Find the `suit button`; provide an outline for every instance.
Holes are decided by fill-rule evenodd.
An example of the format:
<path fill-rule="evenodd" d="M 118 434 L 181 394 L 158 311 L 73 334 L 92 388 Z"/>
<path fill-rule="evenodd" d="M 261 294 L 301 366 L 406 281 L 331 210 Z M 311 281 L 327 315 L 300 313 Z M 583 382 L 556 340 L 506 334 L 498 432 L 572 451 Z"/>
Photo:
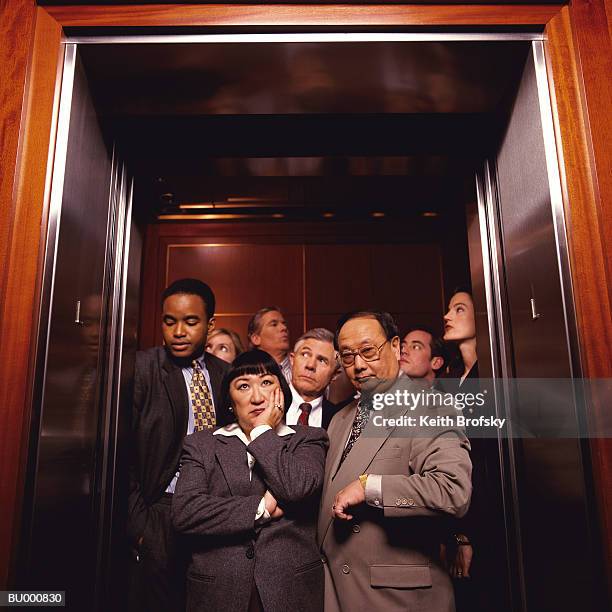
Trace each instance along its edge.
<path fill-rule="evenodd" d="M 401 502 L 403 506 L 408 504 L 408 500 L 406 498 L 402 498 Z"/>
<path fill-rule="evenodd" d="M 326 564 L 327 562 L 327 560 L 325 556 L 321 556 L 321 560 L 323 564 Z"/>
<path fill-rule="evenodd" d="M 249 559 L 253 559 L 255 555 L 254 548 L 252 545 L 246 548 L 246 557 Z"/>
<path fill-rule="evenodd" d="M 407 505 L 412 506 L 416 505 L 414 499 L 410 498 L 408 498 L 407 501 Z"/>
<path fill-rule="evenodd" d="M 374 502 L 375 505 L 378 506 L 380 505 L 380 501 L 379 499 L 375 499 Z"/>
<path fill-rule="evenodd" d="M 350 572 L 350 567 L 346 564 L 342 566 L 342 572 L 345 574 L 349 574 Z"/>
<path fill-rule="evenodd" d="M 352 531 L 355 533 L 359 533 L 360 531 L 360 526 L 358 524 L 354 524 L 352 527 Z"/>
<path fill-rule="evenodd" d="M 400 498 L 396 499 L 396 504 L 397 506 L 401 506 L 402 504 L 402 500 L 403 499 Z"/>

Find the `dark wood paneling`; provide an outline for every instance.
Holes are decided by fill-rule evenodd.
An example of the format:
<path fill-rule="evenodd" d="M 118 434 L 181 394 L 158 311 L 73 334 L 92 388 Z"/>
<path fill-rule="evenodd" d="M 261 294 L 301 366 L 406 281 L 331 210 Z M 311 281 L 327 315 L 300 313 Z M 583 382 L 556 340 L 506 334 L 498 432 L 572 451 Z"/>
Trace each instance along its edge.
<path fill-rule="evenodd" d="M 563 193 L 571 259 L 574 293 L 584 374 L 588 378 L 612 378 L 612 292 L 609 245 L 612 240 L 610 206 L 612 199 L 612 152 L 610 142 L 612 136 L 609 112 L 612 95 L 612 48 L 605 3 L 601 0 L 589 1 L 577 0 L 562 10 L 547 26 L 547 60 L 553 79 L 553 104 L 557 142 L 562 154 L 559 159 L 562 171 Z M 602 537 L 602 555 L 607 561 L 608 590 L 612 594 L 612 439 L 590 439 L 591 455 Z M 610 397 L 594 396 L 588 416 L 592 431 L 597 431 L 609 413 Z"/>
<path fill-rule="evenodd" d="M 378 309 L 392 311 L 401 329 L 416 324 L 426 324 L 440 331 L 443 310 L 442 277 L 439 245 L 433 244 L 374 244 L 367 241 L 355 243 L 355 235 L 348 228 L 336 226 L 336 232 L 328 236 L 335 244 L 317 244 L 317 225 L 290 224 L 270 229 L 269 235 L 248 231 L 262 228 L 257 224 L 234 224 L 225 226 L 232 236 L 223 236 L 220 228 L 215 228 L 211 238 L 206 224 L 173 225 L 163 231 L 166 236 L 159 238 L 163 226 L 151 226 L 148 237 L 148 249 L 154 259 L 145 259 L 144 276 L 159 290 L 155 296 L 150 288 L 145 287 L 141 340 L 141 347 L 157 344 L 161 341 L 159 295 L 166 285 L 180 277 L 197 277 L 211 284 L 217 299 L 217 326 L 234 328 L 246 341 L 246 328 L 250 314 L 265 305 L 273 304 L 282 307 L 294 341 L 307 327 L 322 326 L 334 330 L 339 316 L 354 309 Z M 191 233 L 187 239 L 182 232 Z M 318 225 L 330 229 L 328 224 Z"/>
<path fill-rule="evenodd" d="M 35 35 L 33 40 L 35 8 L 33 2 L 16 0 L 4 3 L 1 11 L 0 82 L 0 132 L 3 136 L 0 151 L 0 258 L 2 274 L 0 312 L 3 323 L 0 329 L 0 352 L 4 356 L 0 375 L 0 509 L 0 588 L 10 582 L 10 561 L 17 546 L 23 490 L 23 480 L 29 428 L 39 291 L 40 258 L 44 239 L 47 168 L 56 90 L 56 82 L 61 29 L 41 8 L 36 11 Z M 27 108 L 18 152 L 21 112 Z M 28 84 L 24 99 L 24 83 Z"/>
<path fill-rule="evenodd" d="M 210 246 L 168 245 L 168 267 L 166 280 L 168 284 L 179 278 L 186 277 L 197 277 L 210 284 L 214 289 L 217 300 L 217 312 L 222 313 L 246 314 L 254 312 L 266 304 L 275 304 L 281 307 L 286 314 L 300 313 L 302 309 L 302 292 L 303 282 L 301 245 L 273 245 L 251 244 L 226 245 L 220 243 Z"/>
<path fill-rule="evenodd" d="M 412 325 L 427 325 L 440 332 L 443 311 L 442 270 L 439 244 L 360 244 L 312 245 L 307 248 L 306 267 L 307 288 L 306 293 L 308 326 L 322 325 L 334 330 L 337 319 L 344 313 L 357 309 L 376 309 L 392 312 L 401 331 Z"/>
<path fill-rule="evenodd" d="M 371 307 L 373 300 L 370 245 L 360 245 L 332 244 L 334 245 L 311 245 L 307 248 L 306 267 L 307 288 L 306 294 L 309 316 L 332 314 L 337 321 L 338 314 L 359 308 Z"/>
<path fill-rule="evenodd" d="M 86 6 L 77 8 L 65 6 L 48 8 L 49 13 L 65 26 L 215 26 L 263 26 L 268 25 L 283 26 L 318 25 L 324 26 L 343 25 L 452 25 L 545 24 L 557 13 L 558 5 L 500 6 L 486 5 L 482 6 L 460 5 L 449 6 L 381 5 L 362 5 L 346 4 L 324 5 L 259 5 L 237 4 L 231 5 L 209 4 L 204 6 L 191 5 L 173 6 L 156 5 L 144 6 Z"/>
<path fill-rule="evenodd" d="M 238 333 L 246 344 L 247 326 L 251 314 L 266 305 L 278 305 L 285 315 L 293 339 L 300 335 L 302 328 L 303 280 L 302 245 L 239 244 L 229 245 L 218 243 L 212 246 L 167 245 L 168 271 L 166 277 L 166 284 L 183 277 L 195 277 L 205 281 L 212 287 L 216 297 L 217 325 L 229 327 Z"/>

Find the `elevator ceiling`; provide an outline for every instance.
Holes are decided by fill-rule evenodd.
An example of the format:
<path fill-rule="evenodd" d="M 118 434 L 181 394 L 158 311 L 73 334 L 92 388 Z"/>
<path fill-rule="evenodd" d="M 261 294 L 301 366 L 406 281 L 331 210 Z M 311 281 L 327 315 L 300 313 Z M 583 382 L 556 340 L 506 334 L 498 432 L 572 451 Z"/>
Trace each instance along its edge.
<path fill-rule="evenodd" d="M 115 143 L 138 178 L 139 195 L 158 211 L 174 211 L 181 202 L 225 202 L 237 195 L 279 204 L 276 212 L 358 210 L 410 208 L 419 211 L 440 211 L 454 202 L 454 194 L 464 190 L 465 176 L 471 176 L 471 159 L 481 154 L 497 136 L 501 123 L 498 118 L 511 101 L 530 43 L 519 41 L 433 41 L 425 42 L 293 42 L 85 44 L 79 48 L 98 113 L 110 143 Z"/>
<path fill-rule="evenodd" d="M 100 111 L 111 116 L 124 115 L 265 115 L 315 113 L 328 114 L 433 113 L 481 113 L 493 111 L 500 103 L 517 77 L 517 56 L 525 49 L 525 42 L 498 42 L 318 42 L 159 44 L 88 45 L 82 48 L 83 54 Z"/>

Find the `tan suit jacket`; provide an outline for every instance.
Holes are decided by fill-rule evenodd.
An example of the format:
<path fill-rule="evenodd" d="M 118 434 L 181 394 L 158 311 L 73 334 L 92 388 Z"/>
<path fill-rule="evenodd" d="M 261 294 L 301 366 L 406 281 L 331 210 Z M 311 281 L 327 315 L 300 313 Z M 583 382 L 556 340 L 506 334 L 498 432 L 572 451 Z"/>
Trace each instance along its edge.
<path fill-rule="evenodd" d="M 445 521 L 439 519 L 449 516 L 462 517 L 468 509 L 471 492 L 471 464 L 469 456 L 469 443 L 463 431 L 453 427 L 423 428 L 407 437 L 401 427 L 372 427 L 374 415 L 385 414 L 376 410 L 370 418 L 368 425 L 340 467 L 339 462 L 355 416 L 358 402 L 353 402 L 335 415 L 328 430 L 330 441 L 318 528 L 318 540 L 325 564 L 325 612 L 395 612 L 451 612 L 455 610 L 452 584 L 446 570 L 439 564 L 438 553 Z M 382 475 L 382 497 L 379 508 L 363 503 L 348 510 L 355 517 L 350 522 L 332 518 L 332 506 L 337 493 L 364 473 Z M 428 415 L 449 414 L 448 410 L 429 408 Z M 407 409 L 403 413 L 414 414 Z"/>

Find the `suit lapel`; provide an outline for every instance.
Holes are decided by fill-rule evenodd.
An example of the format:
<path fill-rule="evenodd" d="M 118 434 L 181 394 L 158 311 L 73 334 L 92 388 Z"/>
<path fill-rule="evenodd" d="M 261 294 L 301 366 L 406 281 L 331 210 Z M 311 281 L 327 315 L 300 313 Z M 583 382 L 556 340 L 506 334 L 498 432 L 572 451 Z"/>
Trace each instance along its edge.
<path fill-rule="evenodd" d="M 251 486 L 247 461 L 247 453 L 245 445 L 238 437 L 234 436 L 214 435 L 215 442 L 215 454 L 227 484 L 232 495 L 244 496 L 249 495 Z"/>
<path fill-rule="evenodd" d="M 210 353 L 206 352 L 204 355 L 204 362 L 209 374 L 212 389 L 210 390 L 212 394 L 215 407 L 218 411 L 220 408 L 220 391 L 222 378 L 224 373 L 212 357 Z"/>
<path fill-rule="evenodd" d="M 210 378 L 211 388 L 210 390 L 212 394 L 215 410 L 217 422 L 217 426 L 223 426 L 232 421 L 233 419 L 231 414 L 226 406 L 221 406 L 221 384 L 226 371 L 218 358 L 216 358 L 211 354 L 206 352 L 204 358 L 205 365 Z"/>
<path fill-rule="evenodd" d="M 338 469 L 338 465 L 346 442 L 351 431 L 357 408 L 357 402 L 353 402 L 348 409 L 344 411 L 338 418 L 334 431 L 339 433 L 334 433 L 334 437 L 332 445 L 328 454 L 328 460 L 329 468 L 327 472 L 330 479 L 333 479 Z"/>
<path fill-rule="evenodd" d="M 333 482 L 333 477 L 337 470 L 338 466 L 344 446 L 350 432 L 355 415 L 357 406 L 357 402 L 353 402 L 338 413 L 338 415 L 334 422 L 330 437 L 330 446 L 327 457 L 325 473 L 325 480 L 320 509 L 317 534 L 319 545 L 321 545 L 332 522 L 333 518 L 331 512 L 331 508 L 337 490 Z"/>
<path fill-rule="evenodd" d="M 175 429 L 175 437 L 180 441 L 187 434 L 188 411 L 190 405 L 184 377 L 181 368 L 174 364 L 166 355 L 162 366 L 165 375 L 163 379 L 163 383 L 169 398 L 173 413 L 173 417 Z"/>

